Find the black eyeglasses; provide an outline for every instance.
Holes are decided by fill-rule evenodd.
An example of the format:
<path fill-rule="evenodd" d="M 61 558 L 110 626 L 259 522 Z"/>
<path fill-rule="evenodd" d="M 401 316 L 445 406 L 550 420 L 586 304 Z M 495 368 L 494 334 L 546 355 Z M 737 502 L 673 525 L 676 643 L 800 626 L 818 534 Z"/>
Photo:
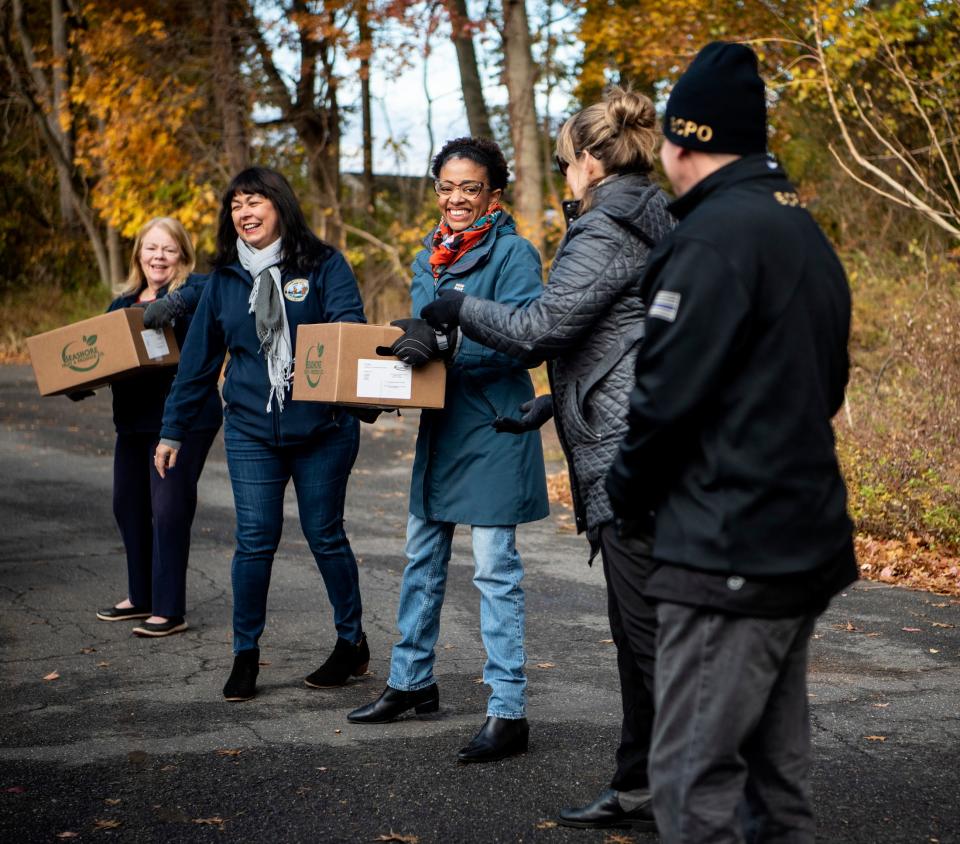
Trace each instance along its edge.
<path fill-rule="evenodd" d="M 563 177 L 565 177 L 569 166 L 570 162 L 566 161 L 558 155 L 555 158 L 555 162 L 558 170 Z M 580 149 L 574 149 L 574 159 L 576 160 L 586 150 Z"/>

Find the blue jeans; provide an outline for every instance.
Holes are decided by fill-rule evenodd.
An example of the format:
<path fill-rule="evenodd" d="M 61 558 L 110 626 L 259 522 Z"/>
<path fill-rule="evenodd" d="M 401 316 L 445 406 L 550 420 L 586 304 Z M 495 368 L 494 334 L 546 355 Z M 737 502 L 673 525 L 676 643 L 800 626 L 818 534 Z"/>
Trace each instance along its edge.
<path fill-rule="evenodd" d="M 224 439 L 236 510 L 236 549 L 232 563 L 234 652 L 256 648 L 265 625 L 267 597 L 272 565 L 282 532 L 284 492 L 291 477 L 295 487 L 302 531 L 314 556 L 334 612 L 334 622 L 339 637 L 357 643 L 362 635 L 359 581 L 356 561 L 342 524 L 347 481 L 359 448 L 358 422 L 346 416 L 340 427 L 317 441 L 289 446 L 274 446 L 227 427 Z"/>
<path fill-rule="evenodd" d="M 488 702 L 487 715 L 516 720 L 525 716 L 524 594 L 520 584 L 523 577 L 522 561 L 515 547 L 515 526 L 472 526 L 471 531 L 475 566 L 474 583 L 481 593 L 480 616 L 481 636 L 488 655 L 483 674 L 484 682 L 493 690 Z M 401 637 L 393 647 L 388 685 L 399 690 L 415 690 L 434 684 L 433 668 L 455 523 L 425 521 L 411 513 L 408 520 L 406 554 L 409 561 L 403 575 L 398 612 L 398 625 Z"/>

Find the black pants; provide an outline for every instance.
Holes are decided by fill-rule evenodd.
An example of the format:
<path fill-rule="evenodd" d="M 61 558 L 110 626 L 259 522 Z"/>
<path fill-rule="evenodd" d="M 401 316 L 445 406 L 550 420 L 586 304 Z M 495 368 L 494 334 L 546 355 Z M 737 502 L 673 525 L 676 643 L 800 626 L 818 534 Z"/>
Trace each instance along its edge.
<path fill-rule="evenodd" d="M 654 688 L 655 642 L 657 626 L 655 607 L 644 599 L 642 592 L 652 568 L 652 539 L 648 536 L 620 538 L 613 523 L 600 528 L 599 537 L 608 597 L 608 611 L 612 635 L 616 648 L 622 700 L 623 717 L 620 744 L 616 754 L 617 768 L 610 786 L 620 792 L 648 787 L 648 763 L 654 718 Z"/>
<path fill-rule="evenodd" d="M 115 449 L 113 507 L 126 552 L 128 572 L 128 597 L 135 606 L 150 609 L 156 615 L 168 617 L 185 615 L 186 573 L 189 553 L 191 528 L 197 502 L 197 483 L 217 431 L 199 431 L 187 435 L 178 453 L 176 466 L 162 480 L 154 467 L 153 459 L 159 436 L 153 433 L 118 433 Z"/>
<path fill-rule="evenodd" d="M 814 614 L 780 619 L 736 616 L 661 601 L 658 607 L 659 630 L 656 673 L 658 708 L 652 744 L 651 785 L 659 835 L 663 844 L 741 844 L 745 841 L 769 844 L 814 844 L 815 832 L 809 790 L 810 740 L 806 678 L 808 644 L 816 618 Z"/>

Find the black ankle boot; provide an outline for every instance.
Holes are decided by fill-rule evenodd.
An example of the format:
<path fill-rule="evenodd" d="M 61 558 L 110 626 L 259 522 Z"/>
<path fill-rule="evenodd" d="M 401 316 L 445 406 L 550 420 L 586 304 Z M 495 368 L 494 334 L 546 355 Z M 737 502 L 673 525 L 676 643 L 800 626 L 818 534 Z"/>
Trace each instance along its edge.
<path fill-rule="evenodd" d="M 401 691 L 388 686 L 376 701 L 354 710 L 347 715 L 348 722 L 357 723 L 369 723 L 374 724 L 390 722 L 411 708 L 418 714 L 425 714 L 435 712 L 439 709 L 439 697 L 437 683 L 414 691 Z"/>
<path fill-rule="evenodd" d="M 256 694 L 256 681 L 259 671 L 259 660 L 260 652 L 257 648 L 240 651 L 236 654 L 230 676 L 223 689 L 223 695 L 227 701 L 244 701 L 252 699 Z"/>
<path fill-rule="evenodd" d="M 458 752 L 458 760 L 462 762 L 486 762 L 499 760 L 515 754 L 526 752 L 528 745 L 529 729 L 527 719 L 505 719 L 493 716 L 488 716 L 483 726 L 470 743 Z"/>
<path fill-rule="evenodd" d="M 365 634 L 362 634 L 360 643 L 354 644 L 342 638 L 338 638 L 332 653 L 321 667 L 304 679 L 307 686 L 315 688 L 325 688 L 338 687 L 344 685 L 350 676 L 361 676 L 367 671 L 370 655 Z"/>

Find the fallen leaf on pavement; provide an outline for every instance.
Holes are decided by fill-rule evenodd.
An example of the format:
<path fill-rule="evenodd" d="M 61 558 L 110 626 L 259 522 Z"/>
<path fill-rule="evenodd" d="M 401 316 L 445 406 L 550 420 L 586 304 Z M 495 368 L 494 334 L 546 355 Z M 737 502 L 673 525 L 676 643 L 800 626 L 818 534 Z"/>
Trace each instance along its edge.
<path fill-rule="evenodd" d="M 217 826 L 223 830 L 225 821 L 225 820 L 218 816 L 207 818 L 194 818 L 192 822 L 199 825 L 206 825 Z"/>
<path fill-rule="evenodd" d="M 120 820 L 112 819 L 96 819 L 94 822 L 94 830 L 109 829 L 114 829 L 120 827 L 122 823 Z"/>
<path fill-rule="evenodd" d="M 396 833 L 391 830 L 388 834 L 383 834 L 379 836 L 374 840 L 381 842 L 396 842 L 399 844 L 418 844 L 419 838 L 414 835 L 403 835 Z"/>
<path fill-rule="evenodd" d="M 550 820 L 545 820 L 535 825 L 537 829 L 552 829 L 558 826 L 557 822 Z"/>
<path fill-rule="evenodd" d="M 26 789 L 21 786 L 15 786 L 4 789 L 5 793 L 15 793 L 13 794 L 25 793 Z"/>
<path fill-rule="evenodd" d="M 64 831 L 57 834 L 56 838 L 63 839 L 67 839 L 79 837 L 79 833 L 71 831 Z"/>
<path fill-rule="evenodd" d="M 848 632 L 861 632 L 862 628 L 855 627 L 852 622 L 848 620 L 845 624 L 834 624 L 830 626 L 834 629 L 841 630 Z"/>
<path fill-rule="evenodd" d="M 611 638 L 607 638 L 609 639 L 603 639 L 599 640 L 600 645 L 601 644 L 613 644 L 614 642 L 615 641 Z"/>
<path fill-rule="evenodd" d="M 950 623 L 936 622 L 932 622 L 932 627 L 951 629 L 955 628 L 955 625 Z"/>
<path fill-rule="evenodd" d="M 121 799 L 110 798 L 106 798 L 104 801 L 106 805 L 114 806 L 118 805 L 122 802 Z"/>
<path fill-rule="evenodd" d="M 258 665 L 262 667 L 269 666 L 271 665 L 271 662 L 266 660 L 260 660 L 259 662 L 258 660 Z"/>
<path fill-rule="evenodd" d="M 43 677 L 43 681 L 54 681 L 60 678 L 59 672 L 53 671 Z"/>
<path fill-rule="evenodd" d="M 915 633 L 916 632 L 921 632 L 921 628 L 909 627 L 901 627 L 902 631 L 907 632 Z"/>
<path fill-rule="evenodd" d="M 242 753 L 242 749 L 221 749 L 216 751 L 216 755 L 227 757 L 233 757 L 238 756 Z"/>
<path fill-rule="evenodd" d="M 544 662 L 538 663 L 535 667 L 539 669 L 550 669 L 555 667 L 555 664 L 551 662 Z"/>
<path fill-rule="evenodd" d="M 886 741 L 887 736 L 875 735 L 868 735 L 863 738 L 869 741 L 877 741 L 882 742 Z"/>
<path fill-rule="evenodd" d="M 885 702 L 883 703 L 877 703 L 873 704 L 874 708 L 885 708 L 889 706 L 889 702 Z"/>
<path fill-rule="evenodd" d="M 611 833 L 604 840 L 604 844 L 635 844 L 636 839 L 631 836 L 617 833 Z"/>
<path fill-rule="evenodd" d="M 85 647 L 80 650 L 81 655 L 82 654 L 89 654 L 96 653 L 96 649 L 92 647 Z"/>
<path fill-rule="evenodd" d="M 478 677 L 473 680 L 473 683 L 478 684 L 482 684 L 485 682 L 484 681 L 483 677 Z"/>
<path fill-rule="evenodd" d="M 334 732 L 336 734 L 341 734 L 341 729 L 335 729 Z"/>
<path fill-rule="evenodd" d="M 934 654 L 935 654 L 939 653 L 939 649 L 935 649 L 932 648 L 928 649 L 929 653 Z"/>
<path fill-rule="evenodd" d="M 110 663 L 106 661 L 102 661 L 97 663 L 97 668 L 102 668 L 109 667 Z"/>

